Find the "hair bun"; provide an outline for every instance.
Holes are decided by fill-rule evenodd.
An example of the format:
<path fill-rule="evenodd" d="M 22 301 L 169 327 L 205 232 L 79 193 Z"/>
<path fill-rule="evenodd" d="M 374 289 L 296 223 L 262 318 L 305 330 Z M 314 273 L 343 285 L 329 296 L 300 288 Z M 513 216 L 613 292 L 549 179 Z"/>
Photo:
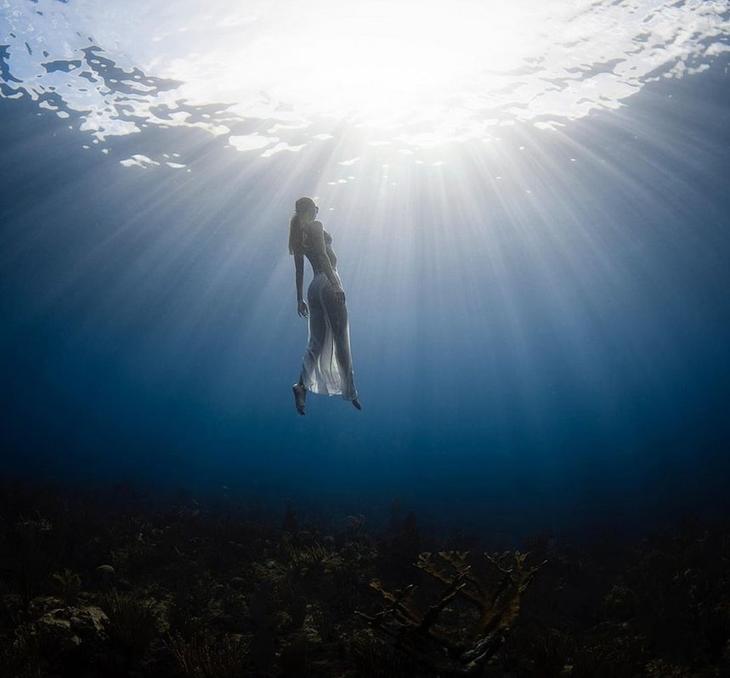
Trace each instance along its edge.
<path fill-rule="evenodd" d="M 304 196 L 298 199 L 295 204 L 297 213 L 301 213 L 305 211 L 309 208 L 317 207 L 312 199 L 312 198 Z"/>

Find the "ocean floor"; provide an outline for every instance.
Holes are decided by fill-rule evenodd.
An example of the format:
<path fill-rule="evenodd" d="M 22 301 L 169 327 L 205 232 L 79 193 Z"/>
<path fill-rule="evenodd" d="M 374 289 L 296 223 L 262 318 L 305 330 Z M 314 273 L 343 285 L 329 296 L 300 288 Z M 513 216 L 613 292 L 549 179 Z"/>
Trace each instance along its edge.
<path fill-rule="evenodd" d="M 207 501 L 186 492 L 155 498 L 123 485 L 85 490 L 9 481 L 0 486 L 0 662 L 2 676 L 139 676 L 203 678 L 246 676 L 476 676 L 669 677 L 730 675 L 730 526 L 687 521 L 662 533 L 629 540 L 603 533 L 589 542 L 567 543 L 549 534 L 535 535 L 518 551 L 491 551 L 485 540 L 456 530 L 448 536 L 429 535 L 419 524 L 419 516 L 394 503 L 388 525 L 371 529 L 366 516 L 335 516 L 329 521 L 300 515 L 296 506 L 283 504 L 279 513 L 232 500 Z"/>

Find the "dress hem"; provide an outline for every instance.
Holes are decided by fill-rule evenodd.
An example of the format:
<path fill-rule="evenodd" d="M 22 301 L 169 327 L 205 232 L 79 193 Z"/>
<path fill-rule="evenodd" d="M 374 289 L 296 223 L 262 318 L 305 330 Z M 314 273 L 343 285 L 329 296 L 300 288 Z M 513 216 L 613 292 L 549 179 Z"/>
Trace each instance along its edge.
<path fill-rule="evenodd" d="M 319 395 L 334 396 L 339 396 L 345 400 L 351 401 L 359 398 L 357 392 L 354 396 L 350 397 L 340 391 L 334 391 L 332 392 L 328 391 L 316 390 L 304 384 L 305 389 L 311 393 Z"/>

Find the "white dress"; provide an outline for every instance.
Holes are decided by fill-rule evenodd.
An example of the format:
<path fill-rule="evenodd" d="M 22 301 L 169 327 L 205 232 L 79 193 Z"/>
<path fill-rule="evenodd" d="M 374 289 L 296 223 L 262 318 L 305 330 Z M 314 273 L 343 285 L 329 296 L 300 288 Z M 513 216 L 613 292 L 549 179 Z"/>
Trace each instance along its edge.
<path fill-rule="evenodd" d="M 347 400 L 355 400 L 358 396 L 354 381 L 354 372 L 352 364 L 349 325 L 346 303 L 339 301 L 335 295 L 335 288 L 329 280 L 315 251 L 308 244 L 305 236 L 304 253 L 312 265 L 314 276 L 307 290 L 307 300 L 309 309 L 308 344 L 302 361 L 301 380 L 307 390 L 317 394 L 338 395 Z M 336 258 L 330 246 L 333 238 L 324 230 L 327 255 L 337 280 L 341 282 L 335 266 Z"/>

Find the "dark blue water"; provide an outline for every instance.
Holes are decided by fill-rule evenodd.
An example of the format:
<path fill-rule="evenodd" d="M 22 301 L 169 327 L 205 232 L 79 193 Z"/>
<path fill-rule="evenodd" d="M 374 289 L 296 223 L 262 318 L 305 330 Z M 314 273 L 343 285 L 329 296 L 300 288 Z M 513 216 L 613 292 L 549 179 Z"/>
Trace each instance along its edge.
<path fill-rule="evenodd" d="M 688 514 L 727 514 L 730 439 L 730 84 L 727 58 L 720 54 L 704 72 L 648 83 L 617 110 L 595 111 L 554 132 L 519 124 L 500 129 L 501 154 L 487 155 L 484 143 L 466 142 L 422 174 L 393 160 L 385 191 L 381 157 L 360 159 L 355 189 L 326 195 L 334 161 L 358 155 L 345 131 L 333 125 L 333 144 L 311 152 L 305 163 L 295 152 L 253 159 L 202 129 L 154 126 L 105 139 L 106 154 L 88 144 L 78 111 L 61 118 L 29 96 L 0 99 L 0 349 L 2 471 L 86 483 L 126 480 L 157 488 L 187 487 L 348 512 L 381 513 L 394 497 L 434 523 L 468 525 L 508 535 L 540 530 L 635 529 Z M 306 322 L 297 316 L 293 263 L 286 250 L 289 216 L 300 195 L 318 195 L 322 220 L 331 234 L 347 294 L 354 365 L 363 412 L 338 398 L 310 395 L 307 417 L 297 417 L 291 394 L 307 339 Z M 153 167 L 127 167 L 118 162 L 137 153 L 161 161 Z M 164 165 L 178 149 L 184 169 Z"/>

